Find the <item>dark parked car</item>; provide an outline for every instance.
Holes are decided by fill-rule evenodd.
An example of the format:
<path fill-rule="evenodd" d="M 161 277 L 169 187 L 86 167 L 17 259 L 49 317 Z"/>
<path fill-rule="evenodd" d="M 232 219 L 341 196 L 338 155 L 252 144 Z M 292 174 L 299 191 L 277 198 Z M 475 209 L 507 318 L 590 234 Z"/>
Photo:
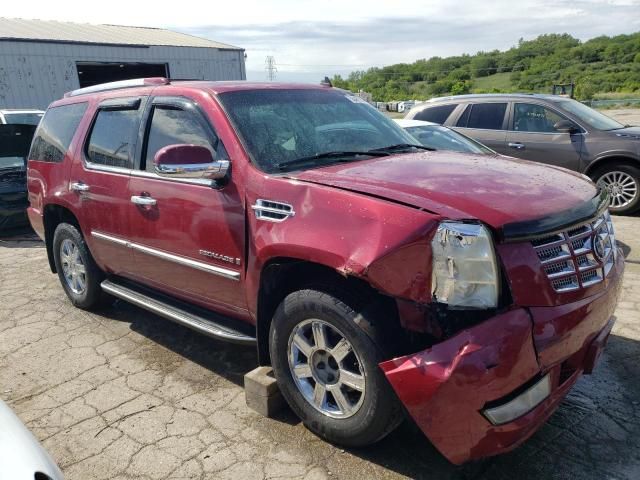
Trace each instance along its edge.
<path fill-rule="evenodd" d="M 433 443 L 450 461 L 458 463 L 510 450 L 528 438 L 548 418 L 582 374 L 591 372 L 612 328 L 625 262 L 617 247 L 606 194 L 574 172 L 516 159 L 427 149 L 389 119 L 356 96 L 331 87 L 274 83 L 173 81 L 157 78 L 76 90 L 50 106 L 36 134 L 29 157 L 30 221 L 46 245 L 51 270 L 57 273 L 70 302 L 82 309 L 96 308 L 108 293 L 215 338 L 257 346 L 258 362 L 271 365 L 283 396 L 309 429 L 332 442 L 350 446 L 371 444 L 393 431 L 407 411 Z"/>
<path fill-rule="evenodd" d="M 628 214 L 640 209 L 640 128 L 624 125 L 577 101 L 559 96 L 531 94 L 486 94 L 482 95 L 464 95 L 434 99 L 414 107 L 405 118 L 434 122 L 453 128 L 479 141 L 499 153 L 516 157 L 560 166 L 586 174 L 595 182 L 609 190 L 611 202 L 610 208 L 613 213 Z"/>
<path fill-rule="evenodd" d="M 26 179 L 26 158 L 28 154 L 31 141 L 36 127 L 32 125 L 0 124 L 0 234 L 4 233 L 11 229 L 28 225 L 26 210 L 28 205 Z"/>

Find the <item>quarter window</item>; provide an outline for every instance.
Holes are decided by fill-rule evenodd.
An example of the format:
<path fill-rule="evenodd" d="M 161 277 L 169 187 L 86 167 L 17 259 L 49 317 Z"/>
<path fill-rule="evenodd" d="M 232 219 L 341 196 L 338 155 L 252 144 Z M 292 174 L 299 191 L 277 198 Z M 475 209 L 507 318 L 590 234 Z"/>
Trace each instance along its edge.
<path fill-rule="evenodd" d="M 444 124 L 444 123 L 453 111 L 457 105 L 455 104 L 451 104 L 449 105 L 445 105 L 426 108 L 415 115 L 414 119 L 423 121 L 427 121 L 440 124 Z"/>
<path fill-rule="evenodd" d="M 107 109 L 99 110 L 90 136 L 87 153 L 90 162 L 102 165 L 129 169 L 133 167 L 134 152 L 139 123 L 139 109 Z"/>
<path fill-rule="evenodd" d="M 61 162 L 64 158 L 77 128 L 86 110 L 87 106 L 86 102 L 78 103 L 49 108 L 41 122 L 36 132 L 29 155 L 30 160 L 50 162 Z"/>
<path fill-rule="evenodd" d="M 206 147 L 219 158 L 226 158 L 227 154 L 223 150 L 222 144 L 216 140 L 212 146 L 211 136 L 197 114 L 174 107 L 166 106 L 155 106 L 151 116 L 151 123 L 147 141 L 145 170 L 154 172 L 154 157 L 159 150 L 169 145 L 180 144 L 192 144 Z M 218 149 L 214 147 L 219 145 Z"/>
<path fill-rule="evenodd" d="M 513 128 L 515 131 L 532 132 L 557 132 L 554 126 L 557 122 L 565 119 L 553 111 L 540 105 L 521 103 L 516 103 L 514 111 L 514 124 Z"/>
<path fill-rule="evenodd" d="M 457 126 L 461 127 L 481 129 L 500 130 L 503 128 L 503 123 L 507 105 L 506 103 L 482 103 L 469 105 L 459 120 Z"/>

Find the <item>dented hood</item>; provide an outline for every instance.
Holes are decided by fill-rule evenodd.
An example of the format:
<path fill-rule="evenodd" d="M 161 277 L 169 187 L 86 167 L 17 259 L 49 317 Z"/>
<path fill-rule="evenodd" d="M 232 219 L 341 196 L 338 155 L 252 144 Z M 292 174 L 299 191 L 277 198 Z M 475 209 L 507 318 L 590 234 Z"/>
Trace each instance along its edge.
<path fill-rule="evenodd" d="M 388 156 L 294 173 L 289 176 L 298 180 L 321 184 L 374 196 L 424 209 L 452 219 L 478 219 L 497 229 L 511 223 L 539 219 L 580 206 L 596 197 L 596 187 L 579 174 L 565 169 L 497 155 L 473 155 L 439 151 Z"/>

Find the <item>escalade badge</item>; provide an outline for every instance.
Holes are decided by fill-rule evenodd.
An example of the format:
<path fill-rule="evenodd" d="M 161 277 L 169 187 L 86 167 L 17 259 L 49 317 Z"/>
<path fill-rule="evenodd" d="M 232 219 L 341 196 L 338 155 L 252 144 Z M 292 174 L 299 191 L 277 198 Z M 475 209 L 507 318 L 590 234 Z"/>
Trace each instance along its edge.
<path fill-rule="evenodd" d="M 595 257 L 600 261 L 604 260 L 605 252 L 605 243 L 603 238 L 597 233 L 592 237 L 593 250 Z"/>
<path fill-rule="evenodd" d="M 219 260 L 237 265 L 241 265 L 241 259 L 236 257 L 232 257 L 224 255 L 218 253 L 200 249 L 199 254 L 207 257 Z"/>

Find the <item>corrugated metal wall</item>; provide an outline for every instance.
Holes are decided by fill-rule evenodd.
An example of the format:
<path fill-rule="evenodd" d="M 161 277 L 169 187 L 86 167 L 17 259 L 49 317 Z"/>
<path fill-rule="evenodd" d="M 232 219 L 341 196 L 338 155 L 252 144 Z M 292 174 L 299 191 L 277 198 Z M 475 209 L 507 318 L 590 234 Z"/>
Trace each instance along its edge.
<path fill-rule="evenodd" d="M 246 80 L 244 52 L 240 50 L 221 50 L 209 48 L 158 46 L 143 47 L 111 46 L 31 42 L 0 41 L 0 108 L 46 108 L 50 102 L 61 97 L 64 93 L 79 87 L 78 76 L 75 62 L 83 61 L 92 62 L 135 62 L 168 63 L 171 77 L 211 80 Z"/>

